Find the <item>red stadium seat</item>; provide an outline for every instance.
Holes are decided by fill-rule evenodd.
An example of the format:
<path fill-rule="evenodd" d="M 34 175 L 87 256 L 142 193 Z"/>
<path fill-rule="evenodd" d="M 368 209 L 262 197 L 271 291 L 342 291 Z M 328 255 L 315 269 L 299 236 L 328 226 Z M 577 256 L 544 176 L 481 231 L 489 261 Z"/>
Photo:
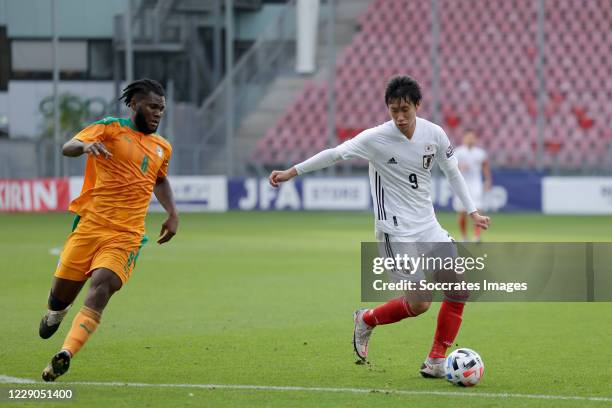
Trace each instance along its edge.
<path fill-rule="evenodd" d="M 537 138 L 535 117 L 538 111 L 536 65 L 536 33 L 537 3 L 530 0 L 495 2 L 484 0 L 439 0 L 438 11 L 440 22 L 440 92 L 444 123 L 449 134 L 457 138 L 468 126 L 482 129 L 481 141 L 488 147 L 492 163 L 497 166 L 535 166 L 534 148 Z M 596 1 L 557 0 L 546 2 L 545 43 L 547 101 L 545 106 L 547 151 L 543 162 L 574 168 L 581 167 L 580 157 L 587 156 L 588 165 L 594 165 L 606 155 L 612 133 L 610 129 L 612 80 L 609 70 L 612 60 L 607 51 L 612 10 L 612 2 Z M 432 79 L 431 53 L 430 1 L 374 0 L 356 20 L 362 29 L 353 38 L 351 44 L 340 52 L 336 65 L 336 104 L 338 135 L 341 140 L 359 130 L 389 119 L 381 102 L 382 87 L 390 76 L 402 73 L 410 74 L 423 84 L 426 92 L 419 114 L 427 119 L 431 113 L 431 97 L 428 93 Z M 253 160 L 272 165 L 279 159 L 285 164 L 288 157 L 301 159 L 327 146 L 327 84 L 309 81 L 281 119 L 257 143 Z M 556 140 L 571 141 L 555 149 L 549 144 Z"/>

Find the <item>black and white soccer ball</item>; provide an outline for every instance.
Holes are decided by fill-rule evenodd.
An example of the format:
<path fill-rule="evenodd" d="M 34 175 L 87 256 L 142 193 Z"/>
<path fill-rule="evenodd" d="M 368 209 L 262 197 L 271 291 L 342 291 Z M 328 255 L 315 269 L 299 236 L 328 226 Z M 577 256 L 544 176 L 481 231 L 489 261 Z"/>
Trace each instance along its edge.
<path fill-rule="evenodd" d="M 447 380 L 456 385 L 467 387 L 475 386 L 480 381 L 484 374 L 484 364 L 479 354 L 470 349 L 465 348 L 461 348 L 450 353 L 446 360 L 446 376 Z"/>

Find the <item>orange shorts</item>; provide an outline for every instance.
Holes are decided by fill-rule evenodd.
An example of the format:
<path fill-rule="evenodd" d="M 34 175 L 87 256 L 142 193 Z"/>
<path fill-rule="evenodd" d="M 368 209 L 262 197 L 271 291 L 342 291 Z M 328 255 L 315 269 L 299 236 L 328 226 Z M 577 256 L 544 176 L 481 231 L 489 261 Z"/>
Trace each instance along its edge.
<path fill-rule="evenodd" d="M 106 268 L 114 272 L 121 280 L 123 284 L 127 282 L 133 272 L 141 247 L 146 243 L 147 238 L 138 233 L 119 231 L 96 223 L 85 218 L 81 219 L 75 219 L 75 227 L 68 237 L 61 254 L 54 277 L 75 281 L 84 281 L 88 279 L 92 271 L 99 268 Z"/>

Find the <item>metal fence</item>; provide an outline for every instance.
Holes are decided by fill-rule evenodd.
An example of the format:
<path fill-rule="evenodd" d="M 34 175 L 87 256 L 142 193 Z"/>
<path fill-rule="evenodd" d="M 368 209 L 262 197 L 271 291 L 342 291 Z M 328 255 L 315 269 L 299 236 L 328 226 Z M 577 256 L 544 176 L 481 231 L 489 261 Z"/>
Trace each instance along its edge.
<path fill-rule="evenodd" d="M 295 0 L 290 0 L 273 21 L 266 27 L 252 47 L 237 61 L 230 74 L 224 78 L 216 89 L 206 99 L 201 106 L 196 108 L 188 104 L 176 104 L 173 131 L 177 157 L 175 164 L 176 171 L 181 174 L 212 174 L 217 173 L 234 174 L 244 172 L 245 163 L 238 162 L 232 158 L 235 146 L 230 145 L 230 140 L 243 121 L 257 107 L 258 103 L 276 77 L 282 73 L 291 71 L 295 60 Z M 228 104 L 228 92 L 231 85 L 233 96 Z"/>

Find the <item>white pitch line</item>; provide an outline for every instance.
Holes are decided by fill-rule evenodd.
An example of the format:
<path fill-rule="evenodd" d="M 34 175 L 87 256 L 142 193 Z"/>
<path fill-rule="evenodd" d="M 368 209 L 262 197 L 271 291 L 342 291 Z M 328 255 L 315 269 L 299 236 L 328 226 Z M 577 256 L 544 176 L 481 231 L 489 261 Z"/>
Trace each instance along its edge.
<path fill-rule="evenodd" d="M 35 384 L 36 382 L 37 381 L 29 379 L 14 377 L 4 375 L 0 375 L 0 383 L 7 384 L 15 384 L 30 383 Z"/>
<path fill-rule="evenodd" d="M 596 397 L 574 396 L 531 394 L 501 393 L 476 392 L 436 391 L 420 391 L 389 389 L 343 388 L 288 386 L 254 385 L 230 384 L 165 384 L 143 383 L 105 382 L 78 382 L 64 382 L 54 383 L 58 385 L 75 385 L 109 387 L 163 388 L 184 388 L 213 390 L 218 389 L 241 390 L 284 391 L 341 393 L 366 394 L 374 393 L 404 395 L 409 396 L 436 396 L 459 397 L 504 398 L 512 398 L 556 400 L 593 401 L 612 402 L 612 397 Z M 0 375 L 0 383 L 7 384 L 49 384 L 35 380 Z"/>

